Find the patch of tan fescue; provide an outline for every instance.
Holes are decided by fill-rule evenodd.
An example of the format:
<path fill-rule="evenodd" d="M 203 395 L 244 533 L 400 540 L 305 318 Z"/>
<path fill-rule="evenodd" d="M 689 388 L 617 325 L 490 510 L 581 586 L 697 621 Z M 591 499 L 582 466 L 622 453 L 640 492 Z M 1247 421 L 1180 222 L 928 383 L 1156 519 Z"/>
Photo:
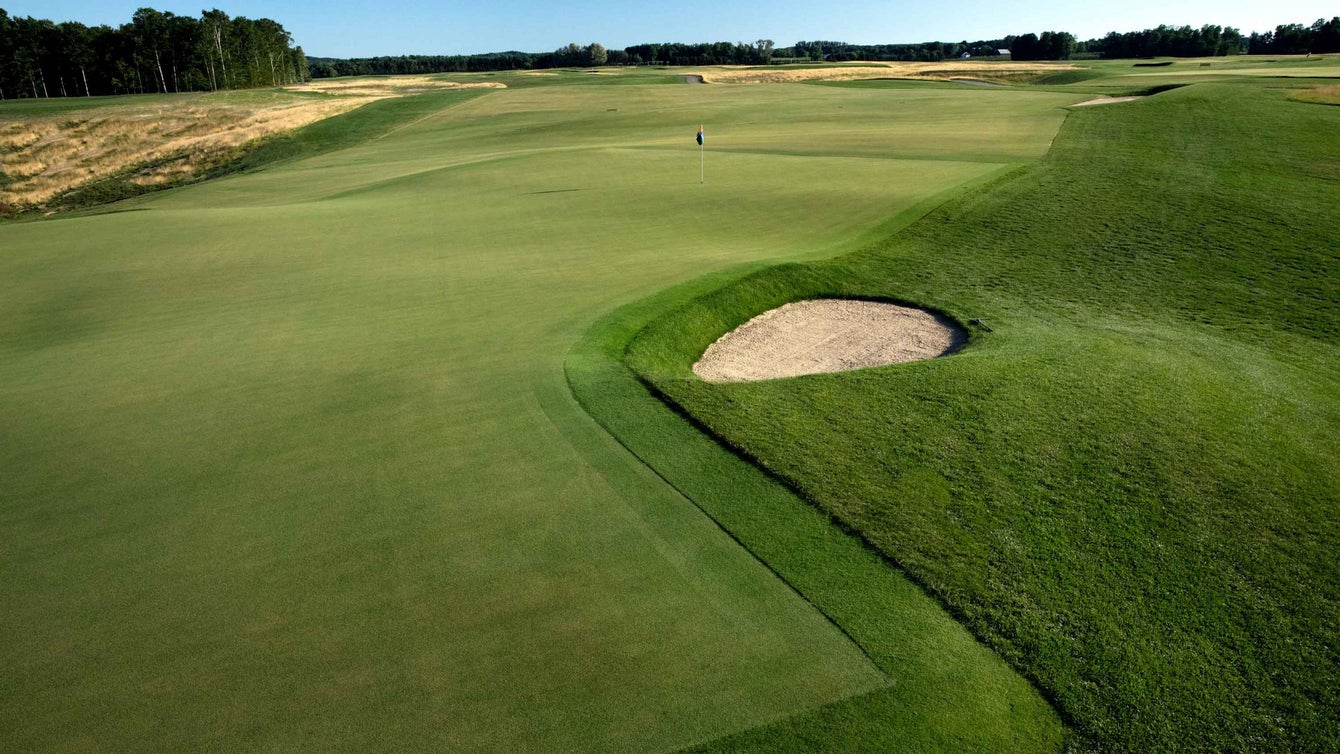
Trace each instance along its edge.
<path fill-rule="evenodd" d="M 1291 98 L 1301 101 L 1322 104 L 1340 105 L 1340 85 L 1325 85 L 1289 93 Z"/>
<path fill-rule="evenodd" d="M 170 102 L 157 101 L 141 103 L 130 97 L 120 104 L 10 121 L 0 120 L 0 214 L 37 206 L 60 194 L 111 176 L 133 172 L 129 182 L 143 186 L 167 185 L 200 176 L 208 168 L 230 160 L 244 145 L 349 111 L 375 100 L 438 90 L 470 88 L 506 88 L 499 82 L 461 83 L 424 76 L 324 80 L 274 91 L 186 95 Z"/>
<path fill-rule="evenodd" d="M 0 207 L 20 208 L 39 204 L 65 191 L 141 166 L 147 166 L 131 180 L 142 185 L 159 185 L 190 177 L 228 157 L 242 145 L 348 111 L 368 102 L 371 98 L 262 98 L 252 101 L 202 95 L 171 103 L 135 103 L 92 109 L 0 124 L 0 171 L 6 179 L 0 187 Z"/>
<path fill-rule="evenodd" d="M 963 61 L 940 62 L 881 62 L 847 66 L 839 65 L 797 69 L 760 67 L 720 68 L 693 72 L 708 83 L 794 83 L 814 81 L 842 81 L 893 78 L 920 78 L 936 80 L 970 79 L 989 82 L 1004 82 L 1015 81 L 1050 72 L 1076 68 L 1071 64 L 1043 63 L 1014 63 L 1000 62 L 975 64 Z"/>
<path fill-rule="evenodd" d="M 379 97 L 399 96 L 443 90 L 482 88 L 487 89 L 501 89 L 507 86 L 500 82 L 474 82 L 464 83 L 445 80 L 428 76 L 410 76 L 406 75 L 381 78 L 348 78 L 316 80 L 305 84 L 285 87 L 287 91 L 305 91 L 340 96 Z"/>

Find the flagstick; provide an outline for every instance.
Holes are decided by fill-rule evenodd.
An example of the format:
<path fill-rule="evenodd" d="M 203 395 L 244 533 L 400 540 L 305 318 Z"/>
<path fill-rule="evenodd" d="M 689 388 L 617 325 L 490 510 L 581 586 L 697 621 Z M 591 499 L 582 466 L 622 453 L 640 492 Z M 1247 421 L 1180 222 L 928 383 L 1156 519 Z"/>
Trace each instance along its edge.
<path fill-rule="evenodd" d="M 700 184 L 705 183 L 705 132 L 702 143 L 700 143 Z M 704 133 L 702 128 L 700 125 L 700 133 Z"/>

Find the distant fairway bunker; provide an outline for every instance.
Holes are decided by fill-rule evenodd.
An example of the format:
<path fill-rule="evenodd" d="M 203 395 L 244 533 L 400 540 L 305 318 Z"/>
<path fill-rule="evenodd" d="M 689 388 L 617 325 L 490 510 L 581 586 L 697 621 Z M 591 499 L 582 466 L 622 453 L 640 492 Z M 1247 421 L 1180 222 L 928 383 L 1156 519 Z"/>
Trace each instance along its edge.
<path fill-rule="evenodd" d="M 850 299 L 810 299 L 785 304 L 756 316 L 711 344 L 693 367 L 694 373 L 708 382 L 744 382 L 851 370 L 940 357 L 953 353 L 967 342 L 967 331 L 946 316 L 918 308 L 886 302 Z"/>
<path fill-rule="evenodd" d="M 1129 102 L 1143 99 L 1146 95 L 1136 95 L 1134 96 L 1106 97 L 1101 97 L 1078 103 L 1070 107 L 1084 107 Z"/>

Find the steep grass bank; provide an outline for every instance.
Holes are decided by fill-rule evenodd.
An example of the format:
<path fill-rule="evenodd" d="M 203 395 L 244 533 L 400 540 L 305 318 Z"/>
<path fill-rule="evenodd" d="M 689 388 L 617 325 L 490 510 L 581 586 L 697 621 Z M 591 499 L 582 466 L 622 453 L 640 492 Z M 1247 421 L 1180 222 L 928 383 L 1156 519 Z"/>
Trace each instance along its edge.
<path fill-rule="evenodd" d="M 1340 110 L 1289 101 L 1284 92 L 1249 86 L 1203 85 L 1165 93 L 1146 101 L 1073 113 L 1044 165 L 945 207 L 876 248 L 828 263 L 775 268 L 700 299 L 644 331 L 628 353 L 639 374 L 727 443 L 783 478 L 903 567 L 980 637 L 1041 686 L 1081 735 L 1112 751 L 1329 751 L 1340 745 L 1340 643 L 1337 515 L 1340 511 L 1340 378 L 1340 283 L 1335 275 L 1340 229 Z M 752 384 L 710 385 L 692 378 L 687 368 L 709 341 L 758 312 L 797 297 L 842 294 L 886 297 L 941 308 L 962 320 L 984 316 L 994 332 L 977 331 L 969 348 L 952 358 L 864 371 Z"/>

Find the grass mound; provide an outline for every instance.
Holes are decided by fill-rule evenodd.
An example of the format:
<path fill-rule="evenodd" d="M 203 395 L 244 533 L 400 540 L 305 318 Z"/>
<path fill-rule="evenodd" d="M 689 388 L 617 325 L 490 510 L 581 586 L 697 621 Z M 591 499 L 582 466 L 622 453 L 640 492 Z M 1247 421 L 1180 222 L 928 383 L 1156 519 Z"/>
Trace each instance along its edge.
<path fill-rule="evenodd" d="M 793 493 L 776 478 L 719 445 L 682 414 L 667 410 L 624 362 L 625 349 L 638 331 L 670 311 L 693 312 L 709 317 L 715 314 L 696 297 L 736 275 L 715 275 L 622 308 L 599 321 L 569 353 L 565 365 L 568 381 L 583 407 L 660 476 L 673 484 L 735 539 L 839 626 L 893 680 L 892 685 L 700 745 L 694 751 L 853 751 L 1056 752 L 1066 737 L 1056 713 L 1027 683 L 872 549 Z"/>
<path fill-rule="evenodd" d="M 945 207 L 880 246 L 833 262 L 773 268 L 709 295 L 646 328 L 627 355 L 641 376 L 731 446 L 771 470 L 902 566 L 979 636 L 1039 684 L 1083 738 L 1112 751 L 1332 751 L 1340 745 L 1340 623 L 1337 515 L 1340 511 L 1340 383 L 1334 367 L 1340 354 L 1340 209 L 1340 111 L 1290 102 L 1282 91 L 1202 84 L 1125 106 L 1074 112 L 1043 165 Z M 973 346 L 954 359 L 754 384 L 708 384 L 691 378 L 688 366 L 706 344 L 758 312 L 798 298 L 825 295 L 894 296 L 962 318 L 986 317 L 995 331 L 973 333 Z"/>
<path fill-rule="evenodd" d="M 1032 83 L 1039 86 L 1056 86 L 1074 84 L 1105 77 L 1107 73 L 1103 71 L 1088 69 L 1075 69 L 1062 71 L 1045 75 L 1037 78 Z"/>

